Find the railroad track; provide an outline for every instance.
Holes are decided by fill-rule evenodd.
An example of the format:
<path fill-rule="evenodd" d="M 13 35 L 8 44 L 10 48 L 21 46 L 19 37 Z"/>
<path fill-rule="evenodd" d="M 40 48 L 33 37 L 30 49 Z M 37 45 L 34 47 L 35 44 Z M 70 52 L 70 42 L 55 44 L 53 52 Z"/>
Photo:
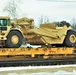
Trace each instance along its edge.
<path fill-rule="evenodd" d="M 34 59 L 22 60 L 10 60 L 6 61 L 8 60 L 2 61 L 0 61 L 0 67 L 4 67 L 15 66 L 31 66 L 29 65 L 34 66 L 48 65 L 56 65 L 69 64 L 75 64 L 76 63 L 76 59 L 74 58 L 67 59 L 69 58 L 63 59 L 41 59 L 37 58 L 39 59 L 35 58 Z"/>

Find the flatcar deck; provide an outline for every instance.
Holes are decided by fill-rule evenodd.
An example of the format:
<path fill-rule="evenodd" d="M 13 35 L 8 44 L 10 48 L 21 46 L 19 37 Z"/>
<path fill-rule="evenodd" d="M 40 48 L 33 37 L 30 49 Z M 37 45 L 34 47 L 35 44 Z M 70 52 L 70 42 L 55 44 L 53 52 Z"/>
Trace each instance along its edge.
<path fill-rule="evenodd" d="M 66 47 L 59 47 L 57 48 L 0 48 L 0 66 L 2 66 L 7 65 L 5 66 L 10 65 L 10 66 L 13 65 L 19 65 L 17 64 L 22 65 L 22 64 L 25 65 L 23 64 L 28 65 L 33 65 L 37 64 L 35 65 L 49 64 L 63 64 L 65 62 L 70 62 L 68 63 L 72 62 L 70 63 L 76 63 L 76 48 L 68 47 L 70 48 Z"/>

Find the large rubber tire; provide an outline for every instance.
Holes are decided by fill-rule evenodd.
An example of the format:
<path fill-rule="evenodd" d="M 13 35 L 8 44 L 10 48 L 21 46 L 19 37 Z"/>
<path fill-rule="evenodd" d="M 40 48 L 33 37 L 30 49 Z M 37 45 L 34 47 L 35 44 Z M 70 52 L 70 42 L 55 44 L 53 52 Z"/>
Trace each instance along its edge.
<path fill-rule="evenodd" d="M 71 30 L 70 29 L 67 33 L 67 34 L 64 41 L 64 46 L 71 47 L 76 47 L 76 32 Z"/>
<path fill-rule="evenodd" d="M 5 45 L 7 48 L 19 48 L 21 45 L 23 41 L 23 37 L 22 37 L 22 34 L 19 31 L 11 31 L 7 37 L 6 43 Z M 11 38 L 14 37 L 14 36 L 18 38 L 18 40 L 17 43 L 14 44 L 13 42 L 13 40 L 15 41 L 16 39 L 14 38 L 14 39 Z M 15 40 L 14 39 L 15 39 Z"/>

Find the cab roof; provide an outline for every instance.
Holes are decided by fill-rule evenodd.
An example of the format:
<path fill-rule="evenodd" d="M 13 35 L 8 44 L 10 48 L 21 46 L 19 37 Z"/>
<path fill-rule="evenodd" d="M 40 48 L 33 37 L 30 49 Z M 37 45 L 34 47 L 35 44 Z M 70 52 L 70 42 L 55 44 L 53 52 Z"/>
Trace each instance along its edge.
<path fill-rule="evenodd" d="M 0 16 L 0 19 L 10 19 L 10 17 L 8 16 Z"/>

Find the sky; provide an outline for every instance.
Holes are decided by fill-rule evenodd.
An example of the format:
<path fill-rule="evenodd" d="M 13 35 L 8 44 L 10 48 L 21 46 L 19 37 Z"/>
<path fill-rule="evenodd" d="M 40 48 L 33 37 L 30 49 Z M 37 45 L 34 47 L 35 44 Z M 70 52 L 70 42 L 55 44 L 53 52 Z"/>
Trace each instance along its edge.
<path fill-rule="evenodd" d="M 43 15 L 44 17 L 48 17 L 50 20 L 50 22 L 56 21 L 60 21 L 64 20 L 70 22 L 73 20 L 71 19 L 76 19 L 76 0 L 21 0 L 21 3 L 19 5 L 19 11 L 18 12 L 19 16 L 17 17 L 22 17 L 26 16 L 34 19 L 35 20 L 35 24 L 37 25 L 40 17 Z M 7 14 L 2 11 L 5 6 L 9 0 L 0 0 L 0 15 L 3 16 L 1 15 L 5 15 Z"/>

